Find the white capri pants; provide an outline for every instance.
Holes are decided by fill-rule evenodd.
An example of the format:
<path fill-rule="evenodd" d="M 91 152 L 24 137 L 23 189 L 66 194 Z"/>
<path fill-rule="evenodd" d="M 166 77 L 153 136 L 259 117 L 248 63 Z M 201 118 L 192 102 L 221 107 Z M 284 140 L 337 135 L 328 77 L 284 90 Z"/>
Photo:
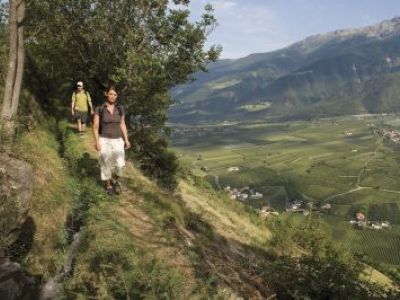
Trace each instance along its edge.
<path fill-rule="evenodd" d="M 122 176 L 122 170 L 125 165 L 125 159 L 124 142 L 122 138 L 115 138 L 117 139 L 100 137 L 99 141 L 101 149 L 99 153 L 99 157 L 101 173 L 101 180 L 105 181 L 106 180 L 110 180 L 112 177 L 112 172 L 118 176 Z"/>

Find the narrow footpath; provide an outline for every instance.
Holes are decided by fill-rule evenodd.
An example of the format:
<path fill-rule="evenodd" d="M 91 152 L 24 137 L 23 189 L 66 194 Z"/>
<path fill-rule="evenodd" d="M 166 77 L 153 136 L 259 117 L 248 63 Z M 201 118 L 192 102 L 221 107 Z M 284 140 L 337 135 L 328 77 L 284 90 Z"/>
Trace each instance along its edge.
<path fill-rule="evenodd" d="M 188 183 L 181 183 L 178 192 L 170 193 L 159 188 L 154 182 L 143 176 L 133 163 L 127 160 L 124 175 L 121 179 L 122 187 L 122 194 L 114 197 L 110 205 L 110 210 L 104 221 L 124 230 L 126 238 L 141 252 L 163 261 L 169 269 L 182 275 L 184 280 L 179 299 L 217 295 L 227 298 L 266 299 L 272 295 L 266 278 L 261 276 L 265 266 L 265 251 L 254 244 L 264 245 L 270 234 L 264 227 L 257 226 L 238 208 L 231 210 L 223 205 L 214 207 L 215 200 L 208 195 L 204 195 Z M 79 254 L 82 239 L 85 240 L 86 223 L 91 227 L 94 221 L 90 216 L 97 203 L 92 207 L 82 207 L 86 211 L 80 215 L 88 216 L 72 235 L 64 264 L 60 271 L 43 285 L 41 299 L 50 299 L 62 295 L 62 284 L 67 281 L 67 275 L 74 276 L 74 272 L 79 272 L 79 265 L 74 265 Z M 86 162 L 97 163 L 97 153 L 94 148 L 93 139 L 89 132 L 79 141 L 84 151 L 83 156 Z M 99 176 L 98 167 L 91 166 L 81 172 L 92 181 Z M 89 243 L 95 243 L 96 237 L 93 238 Z M 176 222 L 174 218 L 183 218 Z M 255 266 L 260 269 L 255 271 Z"/>

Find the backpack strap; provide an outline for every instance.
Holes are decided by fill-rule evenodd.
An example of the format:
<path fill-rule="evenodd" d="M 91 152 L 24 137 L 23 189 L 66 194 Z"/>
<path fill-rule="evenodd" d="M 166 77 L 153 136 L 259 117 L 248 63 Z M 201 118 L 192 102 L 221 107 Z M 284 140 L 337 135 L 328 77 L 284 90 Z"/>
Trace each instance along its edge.
<path fill-rule="evenodd" d="M 103 103 L 105 104 L 99 106 L 99 132 L 101 135 L 102 125 L 101 127 L 104 111 L 106 108 L 106 103 Z M 119 115 L 122 116 L 122 106 L 117 103 L 116 105 L 116 109 L 117 109 Z"/>
<path fill-rule="evenodd" d="M 86 102 L 87 100 L 88 107 L 89 105 L 89 99 L 90 95 L 89 95 L 88 91 L 85 90 Z M 74 101 L 76 102 L 77 100 L 77 94 L 75 90 L 73 92 Z"/>
<path fill-rule="evenodd" d="M 100 120 L 103 116 L 104 109 L 106 109 L 106 104 L 104 104 L 100 106 L 99 110 L 99 114 Z M 116 104 L 116 108 L 118 112 L 119 115 L 122 116 L 122 106 L 118 104 Z"/>

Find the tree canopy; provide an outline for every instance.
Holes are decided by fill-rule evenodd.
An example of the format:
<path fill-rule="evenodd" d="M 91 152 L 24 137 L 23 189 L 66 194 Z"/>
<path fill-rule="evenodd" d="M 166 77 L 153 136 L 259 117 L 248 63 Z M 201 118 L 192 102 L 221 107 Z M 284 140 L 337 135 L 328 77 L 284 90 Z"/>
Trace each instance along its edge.
<path fill-rule="evenodd" d="M 217 24 L 213 14 L 213 8 L 209 5 L 205 5 L 204 12 L 198 21 L 190 21 L 189 0 L 168 0 L 120 0 L 116 1 L 98 0 L 50 0 L 48 1 L 29 1 L 27 13 L 27 48 L 29 69 L 36 81 L 30 83 L 33 89 L 44 85 L 58 84 L 66 81 L 85 80 L 93 88 L 101 92 L 110 82 L 118 86 L 120 98 L 130 114 L 129 123 L 135 144 L 140 144 L 137 148 L 141 162 L 147 164 L 144 168 L 157 177 L 164 178 L 161 168 L 176 172 L 176 164 L 173 156 L 169 156 L 173 167 L 168 167 L 154 164 L 154 156 L 162 153 L 166 151 L 167 144 L 163 142 L 168 108 L 173 103 L 168 92 L 174 85 L 183 83 L 191 79 L 191 74 L 200 70 L 205 70 L 208 63 L 217 59 L 222 48 L 214 45 L 205 51 L 204 47 L 207 36 Z M 134 127 L 137 115 L 146 126 L 146 133 L 143 132 L 144 125 L 139 129 Z"/>
<path fill-rule="evenodd" d="M 151 1 L 129 1 L 83 0 L 79 1 L 63 0 L 52 0 L 48 1 L 33 1 L 29 8 L 29 53 L 34 60 L 37 67 L 51 80 L 56 74 L 66 79 L 75 79 L 79 78 L 92 81 L 99 88 L 103 88 L 111 81 L 116 82 L 126 103 L 132 113 L 155 117 L 161 124 L 165 119 L 165 113 L 171 102 L 168 96 L 168 90 L 174 85 L 187 81 L 189 75 L 199 70 L 204 70 L 208 62 L 216 60 L 220 51 L 216 45 L 205 51 L 204 46 L 207 35 L 216 26 L 216 20 L 212 14 L 212 7 L 207 5 L 201 19 L 195 23 L 189 20 L 189 1 L 174 1 L 170 4 L 167 0 Z"/>

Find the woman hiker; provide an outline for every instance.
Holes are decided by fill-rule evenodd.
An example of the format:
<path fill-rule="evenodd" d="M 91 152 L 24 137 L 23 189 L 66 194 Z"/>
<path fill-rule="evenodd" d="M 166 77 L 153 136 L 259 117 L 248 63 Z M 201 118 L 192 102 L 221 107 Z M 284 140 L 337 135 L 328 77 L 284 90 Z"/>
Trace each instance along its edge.
<path fill-rule="evenodd" d="M 93 126 L 93 131 L 95 142 L 95 148 L 99 153 L 99 157 L 101 173 L 101 180 L 104 181 L 106 190 L 109 195 L 119 194 L 120 190 L 120 185 L 118 181 L 119 176 L 121 176 L 122 170 L 125 165 L 125 149 L 129 149 L 131 145 L 128 138 L 127 128 L 125 122 L 125 111 L 123 107 L 117 103 L 117 92 L 115 86 L 109 86 L 106 91 L 106 103 L 96 107 L 94 111 Z"/>
<path fill-rule="evenodd" d="M 77 121 L 77 126 L 79 134 L 81 135 L 85 134 L 86 124 L 89 118 L 89 107 L 92 114 L 93 114 L 93 108 L 91 98 L 89 92 L 85 91 L 84 86 L 82 81 L 78 81 L 76 84 L 76 88 L 72 95 L 72 101 L 71 105 L 72 115 Z"/>

